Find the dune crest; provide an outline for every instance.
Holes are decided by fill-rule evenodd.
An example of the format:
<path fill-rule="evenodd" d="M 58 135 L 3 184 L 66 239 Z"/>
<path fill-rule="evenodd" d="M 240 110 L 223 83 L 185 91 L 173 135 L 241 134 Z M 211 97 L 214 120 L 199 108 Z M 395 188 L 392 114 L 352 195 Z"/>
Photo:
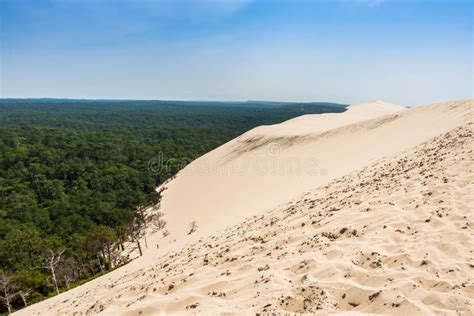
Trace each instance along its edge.
<path fill-rule="evenodd" d="M 160 243 L 160 250 L 152 247 L 140 258 L 121 268 L 77 288 L 19 311 L 18 315 L 103 313 L 109 315 L 151 315 L 162 312 L 168 313 L 281 312 L 308 313 L 348 312 L 410 314 L 473 314 L 472 235 L 474 201 L 473 136 L 474 100 L 465 100 L 404 109 L 377 101 L 370 105 L 351 106 L 347 112 L 327 116 L 334 122 L 331 128 L 313 128 L 308 117 L 297 118 L 277 125 L 254 129 L 194 161 L 167 185 L 161 205 L 171 233 L 167 238 L 149 236 L 149 244 Z M 309 124 L 288 138 L 278 134 L 290 126 L 299 126 L 298 119 Z M 375 114 L 367 119 L 349 119 L 354 111 L 360 114 L 374 108 L 387 114 Z M 187 237 L 188 222 L 197 220 L 198 231 Z M 312 117 L 315 122 L 323 121 L 325 115 Z M 269 169 L 254 169 L 266 163 Z"/>
<path fill-rule="evenodd" d="M 266 137 L 284 137 L 301 136 L 319 133 L 357 122 L 367 120 L 401 111 L 407 108 L 400 106 L 377 100 L 372 102 L 352 105 L 348 106 L 346 111 L 342 113 L 335 113 L 313 114 L 304 115 L 275 125 L 257 127 L 241 136 L 243 138 L 247 138 L 251 136 L 258 135 Z"/>

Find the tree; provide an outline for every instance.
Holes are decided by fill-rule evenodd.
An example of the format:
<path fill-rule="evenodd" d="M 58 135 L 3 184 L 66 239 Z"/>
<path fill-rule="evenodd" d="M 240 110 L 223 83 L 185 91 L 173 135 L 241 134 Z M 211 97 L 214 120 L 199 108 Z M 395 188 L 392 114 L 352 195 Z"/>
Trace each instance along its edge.
<path fill-rule="evenodd" d="M 136 211 L 131 218 L 128 225 L 129 229 L 129 234 L 132 239 L 136 243 L 141 257 L 143 254 L 140 239 L 145 236 L 145 244 L 146 242 L 146 238 L 147 228 L 150 223 L 154 223 L 157 216 L 147 209 L 151 206 L 144 204 L 142 204 L 137 207 Z M 161 219 L 163 213 L 158 212 L 161 217 L 158 217 L 158 221 L 156 225 L 160 227 L 167 224 Z"/>
<path fill-rule="evenodd" d="M 44 267 L 48 269 L 50 271 L 51 277 L 54 287 L 55 290 L 58 295 L 60 294 L 58 283 L 56 275 L 56 269 L 58 265 L 61 261 L 61 257 L 66 250 L 66 249 L 67 248 L 63 247 L 61 249 L 57 250 L 50 249 L 48 257 L 46 259 L 46 264 Z"/>
<path fill-rule="evenodd" d="M 78 276 L 80 269 L 78 268 L 78 264 L 74 258 L 72 257 L 68 257 L 60 263 L 56 272 L 58 279 L 62 280 L 64 283 L 64 285 L 68 290 L 71 282 L 75 281 L 78 277 Z"/>
<path fill-rule="evenodd" d="M 134 215 L 130 219 L 128 227 L 129 235 L 133 241 L 137 244 L 137 247 L 139 251 L 140 256 L 144 255 L 143 254 L 141 245 L 140 240 L 146 233 L 145 229 L 146 223 L 147 218 L 144 209 L 146 208 L 143 206 L 139 206 L 137 210 Z"/>
<path fill-rule="evenodd" d="M 18 295 L 17 289 L 17 285 L 13 282 L 13 280 L 12 276 L 8 273 L 2 270 L 0 270 L 0 297 L 2 300 L 3 305 L 7 308 L 9 314 L 13 313 L 12 312 L 11 303 L 14 298 Z"/>
<path fill-rule="evenodd" d="M 24 269 L 16 272 L 15 275 L 15 283 L 19 289 L 18 294 L 25 307 L 29 306 L 28 305 L 28 298 L 34 293 L 36 288 L 44 288 L 47 283 L 47 281 L 42 272 L 37 269 Z"/>
<path fill-rule="evenodd" d="M 25 289 L 23 289 L 18 292 L 18 294 L 21 298 L 24 305 L 24 307 L 26 307 L 28 306 L 27 299 L 31 294 L 33 291 L 33 289 L 29 288 Z"/>
<path fill-rule="evenodd" d="M 149 220 L 153 226 L 153 232 L 156 232 L 162 230 L 166 227 L 166 221 L 164 221 L 163 216 L 164 218 L 164 213 L 160 211 L 159 211 L 149 215 Z"/>
<path fill-rule="evenodd" d="M 87 245 L 89 246 L 92 253 L 101 255 L 103 259 L 107 260 L 106 265 L 110 267 L 115 265 L 118 257 L 117 248 L 113 245 L 118 239 L 116 232 L 112 228 L 102 225 L 95 226 L 88 232 L 87 239 Z"/>

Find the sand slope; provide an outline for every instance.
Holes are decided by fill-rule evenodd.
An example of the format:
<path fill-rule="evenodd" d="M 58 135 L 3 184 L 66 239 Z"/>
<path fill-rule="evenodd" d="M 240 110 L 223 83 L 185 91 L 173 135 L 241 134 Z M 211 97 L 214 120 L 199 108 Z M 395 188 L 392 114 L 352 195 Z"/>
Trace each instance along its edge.
<path fill-rule="evenodd" d="M 450 108 L 446 104 L 408 110 L 401 107 L 377 101 L 371 103 L 352 106 L 346 112 L 339 114 L 307 115 L 276 125 L 259 127 L 252 130 L 198 159 L 179 173 L 176 179 L 168 184 L 163 196 L 162 207 L 174 238 L 182 239 L 187 233 L 189 221 L 196 220 L 201 231 L 208 232 L 234 223 L 246 217 L 272 208 L 289 200 L 299 194 L 325 184 L 336 178 L 363 167 L 381 158 L 414 146 L 457 125 L 464 116 L 465 106 L 458 106 Z"/>
<path fill-rule="evenodd" d="M 164 245 L 158 250 L 152 246 L 145 256 L 107 275 L 61 295 L 22 310 L 17 314 L 34 315 L 103 313 L 113 315 L 197 312 L 201 313 L 278 311 L 301 312 L 355 311 L 377 313 L 472 313 L 473 281 L 473 258 L 472 211 L 474 207 L 473 130 L 474 101 L 439 104 L 399 111 L 397 107 L 382 105 L 391 113 L 365 121 L 348 120 L 347 125 L 339 116 L 350 115 L 350 111 L 335 115 L 334 128 L 313 128 L 305 116 L 274 126 L 256 128 L 197 160 L 167 185 L 162 206 L 172 234 L 166 239 L 156 236 L 150 240 Z M 278 164 L 290 159 L 311 160 L 314 156 L 318 161 L 316 168 L 303 169 L 306 173 L 295 174 L 292 168 L 287 174 L 258 174 L 253 169 L 241 170 L 239 174 L 213 174 L 233 162 L 240 167 L 263 160 Z M 198 220 L 198 232 L 185 238 L 188 220 Z M 289 137 L 282 136 L 290 125 L 302 128 Z M 200 175 L 195 171 L 210 162 L 212 166 L 208 174 Z"/>
<path fill-rule="evenodd" d="M 474 206 L 473 130 L 472 125 L 455 129 L 402 154 L 381 161 L 361 171 L 337 180 L 315 192 L 309 193 L 268 214 L 253 217 L 219 234 L 207 238 L 157 261 L 156 266 L 136 272 L 123 278 L 117 283 L 126 282 L 116 295 L 100 298 L 90 309 L 94 312 L 107 305 L 106 313 L 117 314 L 128 308 L 131 314 L 142 311 L 149 314 L 160 312 L 172 313 L 187 311 L 204 312 L 261 312 L 270 311 L 303 313 L 307 312 L 350 311 L 403 314 L 456 313 L 468 315 L 473 313 L 474 293 L 473 277 L 474 263 L 471 252 L 474 248 L 472 210 Z"/>

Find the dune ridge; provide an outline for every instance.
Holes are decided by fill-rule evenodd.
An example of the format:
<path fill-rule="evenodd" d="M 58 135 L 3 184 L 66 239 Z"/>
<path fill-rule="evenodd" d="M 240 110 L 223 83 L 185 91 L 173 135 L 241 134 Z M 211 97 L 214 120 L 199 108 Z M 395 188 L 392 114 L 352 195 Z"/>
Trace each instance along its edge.
<path fill-rule="evenodd" d="M 171 237 L 150 236 L 149 242 L 159 242 L 163 247 L 149 250 L 144 257 L 87 284 L 18 312 L 19 315 L 90 314 L 101 313 L 109 315 L 153 315 L 159 313 L 229 313 L 282 312 L 305 313 L 352 312 L 394 314 L 472 314 L 474 287 L 471 275 L 474 265 L 473 258 L 472 210 L 474 206 L 473 127 L 474 100 L 466 100 L 432 105 L 406 110 L 402 109 L 364 121 L 356 121 L 313 133 L 301 133 L 302 140 L 288 146 L 278 144 L 276 156 L 265 146 L 237 157 L 237 162 L 245 164 L 256 157 L 282 161 L 297 154 L 306 158 L 317 153 L 326 174 L 290 176 L 244 174 L 229 176 L 236 183 L 218 185 L 219 175 L 193 175 L 195 167 L 210 161 L 216 166 L 224 166 L 228 158 L 224 156 L 259 133 L 258 128 L 247 133 L 204 156 L 186 168 L 167 186 L 162 207 L 172 233 Z M 197 193 L 204 195 L 202 204 L 196 203 L 193 190 L 186 199 L 196 212 L 191 218 L 181 206 L 187 203 L 168 203 L 197 178 L 201 179 Z M 187 238 L 179 238 L 187 224 L 182 218 L 190 219 L 200 218 L 198 232 Z M 279 196 L 279 185 L 291 192 Z M 253 190 L 256 198 L 241 199 Z M 210 203 L 224 193 L 226 200 Z M 246 194 L 240 195 L 230 189 L 240 188 Z M 259 196 L 266 199 L 263 204 L 257 200 Z M 229 175 L 221 174 L 220 179 L 228 179 Z M 218 214 L 227 205 L 226 213 Z M 295 184 L 298 177 L 303 184 Z M 213 206 L 210 210 L 199 208 Z"/>

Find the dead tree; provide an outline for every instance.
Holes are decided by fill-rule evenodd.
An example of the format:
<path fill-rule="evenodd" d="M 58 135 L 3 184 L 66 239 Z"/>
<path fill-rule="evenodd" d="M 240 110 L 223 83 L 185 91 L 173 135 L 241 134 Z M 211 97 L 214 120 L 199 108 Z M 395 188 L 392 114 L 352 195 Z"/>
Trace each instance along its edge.
<path fill-rule="evenodd" d="M 32 291 L 32 289 L 28 288 L 29 289 L 24 289 L 19 291 L 18 294 L 22 300 L 24 307 L 28 307 L 27 300 L 27 298 L 31 295 Z"/>
<path fill-rule="evenodd" d="M 145 230 L 146 224 L 146 219 L 145 214 L 141 206 L 137 211 L 131 219 L 128 226 L 129 234 L 129 235 L 133 241 L 137 244 L 137 247 L 139 251 L 140 256 L 144 255 L 142 249 L 141 245 L 140 240 L 146 234 Z"/>
<path fill-rule="evenodd" d="M 130 220 L 128 226 L 129 235 L 136 244 L 141 257 L 143 254 L 140 239 L 144 237 L 145 245 L 148 249 L 146 234 L 149 227 L 154 233 L 165 228 L 166 223 L 163 219 L 164 214 L 161 212 L 154 212 L 154 213 L 149 210 L 149 206 L 145 205 L 139 205 L 134 215 Z"/>
<path fill-rule="evenodd" d="M 8 314 L 12 314 L 12 308 L 11 303 L 14 298 L 18 295 L 16 283 L 13 283 L 12 276 L 3 271 L 0 271 L 0 297 L 4 306 L 7 308 Z"/>
<path fill-rule="evenodd" d="M 164 217 L 164 213 L 159 211 L 160 212 L 155 213 L 152 219 L 153 221 L 154 229 L 155 233 L 157 231 L 163 230 L 166 226 L 167 224 L 166 221 L 162 218 Z"/>
<path fill-rule="evenodd" d="M 64 275 L 63 277 L 65 285 L 68 291 L 70 288 L 70 283 L 74 281 L 75 279 L 75 278 L 69 275 Z"/>
<path fill-rule="evenodd" d="M 77 279 L 77 277 L 79 274 L 79 269 L 77 268 L 78 264 L 76 260 L 71 257 L 69 257 L 64 260 L 63 260 L 59 266 L 56 270 L 56 274 L 58 279 L 63 281 L 65 287 L 68 289 L 70 288 L 70 284 Z"/>
<path fill-rule="evenodd" d="M 52 281 L 55 288 L 55 290 L 58 295 L 60 294 L 56 274 L 56 269 L 61 260 L 61 257 L 64 252 L 67 249 L 63 248 L 62 249 L 57 251 L 51 250 L 49 256 L 47 257 L 47 261 L 45 267 L 46 268 L 50 271 Z"/>

